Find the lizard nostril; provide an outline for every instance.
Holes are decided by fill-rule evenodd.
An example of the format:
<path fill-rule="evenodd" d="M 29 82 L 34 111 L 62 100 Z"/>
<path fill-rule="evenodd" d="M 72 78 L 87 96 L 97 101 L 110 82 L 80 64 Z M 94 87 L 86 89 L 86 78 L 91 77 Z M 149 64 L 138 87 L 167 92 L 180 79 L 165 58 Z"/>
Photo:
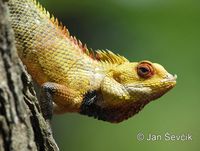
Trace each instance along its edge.
<path fill-rule="evenodd" d="M 165 77 L 163 81 L 176 81 L 177 77 L 177 75 L 172 75 L 168 73 Z"/>

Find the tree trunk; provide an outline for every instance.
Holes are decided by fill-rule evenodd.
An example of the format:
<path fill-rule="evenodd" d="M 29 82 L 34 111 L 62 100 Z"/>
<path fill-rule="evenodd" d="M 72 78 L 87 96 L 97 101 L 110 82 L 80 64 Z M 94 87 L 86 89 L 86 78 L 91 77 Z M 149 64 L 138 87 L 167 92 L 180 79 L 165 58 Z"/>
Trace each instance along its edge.
<path fill-rule="evenodd" d="M 14 43 L 14 35 L 10 25 L 8 21 L 9 17 L 8 9 L 5 0 L 0 0 L 0 151 L 57 151 L 59 150 L 54 140 L 52 135 L 50 126 L 44 119 L 40 111 L 40 107 L 32 84 L 31 79 L 28 75 L 17 55 L 16 50 Z"/>

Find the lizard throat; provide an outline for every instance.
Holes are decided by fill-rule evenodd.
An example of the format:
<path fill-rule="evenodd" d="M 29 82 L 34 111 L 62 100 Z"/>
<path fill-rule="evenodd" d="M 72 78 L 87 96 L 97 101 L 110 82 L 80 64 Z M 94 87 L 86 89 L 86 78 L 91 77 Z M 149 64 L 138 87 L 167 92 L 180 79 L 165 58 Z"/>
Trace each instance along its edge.
<path fill-rule="evenodd" d="M 96 118 L 96 119 L 105 121 L 113 123 L 117 123 L 121 122 L 138 113 L 145 105 L 149 103 L 150 100 L 141 101 L 133 102 L 126 103 L 119 106 L 106 107 L 102 107 L 96 103 L 101 99 L 101 97 L 97 91 L 91 91 L 93 92 L 88 92 L 85 96 L 80 109 L 80 114 L 87 115 L 87 116 Z"/>

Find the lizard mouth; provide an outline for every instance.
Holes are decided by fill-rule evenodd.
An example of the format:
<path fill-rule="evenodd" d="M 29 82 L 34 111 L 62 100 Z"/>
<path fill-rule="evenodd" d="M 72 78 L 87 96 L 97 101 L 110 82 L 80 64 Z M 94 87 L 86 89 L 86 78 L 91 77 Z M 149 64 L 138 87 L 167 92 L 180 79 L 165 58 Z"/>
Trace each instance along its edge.
<path fill-rule="evenodd" d="M 169 89 L 173 88 L 176 84 L 177 75 L 175 74 L 176 75 L 167 74 L 165 78 L 156 83 L 140 84 L 130 84 L 125 86 L 126 90 L 131 94 L 131 93 L 135 93 L 137 91 L 139 93 L 147 94 L 151 94 L 151 92 L 155 89 L 161 89 L 159 90 Z"/>

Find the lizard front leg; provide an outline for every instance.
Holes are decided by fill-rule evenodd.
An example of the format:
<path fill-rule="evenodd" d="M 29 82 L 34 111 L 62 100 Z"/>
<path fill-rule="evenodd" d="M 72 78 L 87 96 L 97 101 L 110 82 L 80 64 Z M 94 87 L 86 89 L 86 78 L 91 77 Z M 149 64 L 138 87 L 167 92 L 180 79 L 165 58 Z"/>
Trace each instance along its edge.
<path fill-rule="evenodd" d="M 81 95 L 78 92 L 63 85 L 51 82 L 47 82 L 42 85 L 42 98 L 40 102 L 41 106 L 41 108 L 44 118 L 48 120 L 51 120 L 53 112 L 59 114 L 66 112 L 78 112 L 79 110 L 82 99 Z"/>

